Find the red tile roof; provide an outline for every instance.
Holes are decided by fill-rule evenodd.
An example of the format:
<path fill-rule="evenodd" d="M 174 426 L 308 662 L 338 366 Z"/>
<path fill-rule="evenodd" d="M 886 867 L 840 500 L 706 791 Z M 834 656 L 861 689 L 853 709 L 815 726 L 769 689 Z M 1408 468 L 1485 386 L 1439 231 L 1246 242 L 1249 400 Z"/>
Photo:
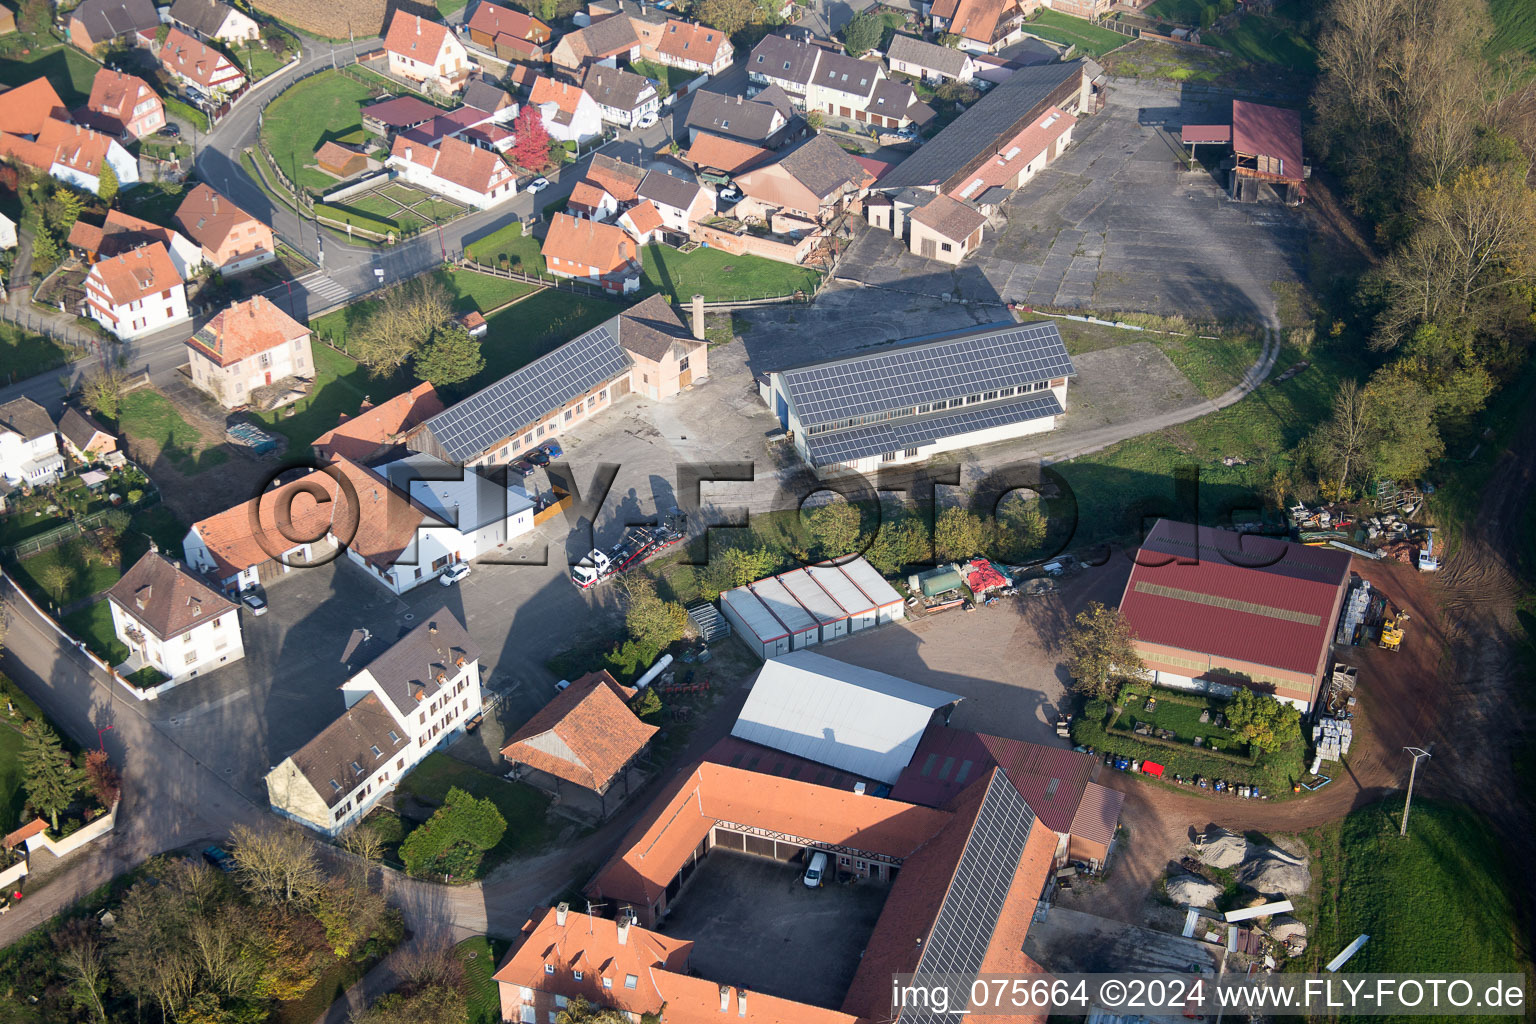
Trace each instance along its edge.
<path fill-rule="evenodd" d="M 748 824 L 821 843 L 850 845 L 869 852 L 900 858 L 908 857 L 950 820 L 947 812 L 705 762 L 680 778 L 652 804 L 646 815 L 624 839 L 621 850 L 594 879 L 588 892 L 647 905 L 664 889 L 686 857 L 720 820 Z"/>
<path fill-rule="evenodd" d="M 624 215 L 637 233 L 643 235 L 658 230 L 663 227 L 664 223 L 659 211 L 653 202 L 646 200 L 630 208 Z"/>
<path fill-rule="evenodd" d="M 568 205 L 576 206 L 586 210 L 596 210 L 607 196 L 606 191 L 593 182 L 583 179 L 573 187 L 568 200 Z"/>
<path fill-rule="evenodd" d="M 1139 641 L 1306 674 L 1314 673 L 1333 639 L 1335 609 L 1347 579 L 1351 558 L 1347 552 L 1159 520 L 1141 546 L 1121 601 L 1121 611 Z"/>
<path fill-rule="evenodd" d="M 449 32 L 448 26 L 439 22 L 424 19 L 419 15 L 396 11 L 386 36 L 384 46 L 385 50 L 431 65 L 435 61 Z"/>
<path fill-rule="evenodd" d="M 650 741 L 659 728 L 641 722 L 627 705 L 637 691 L 619 685 L 606 671 L 587 674 L 571 683 L 512 736 L 500 753 L 509 761 L 523 764 L 596 792 L 604 792 L 615 778 Z"/>
<path fill-rule="evenodd" d="M 42 129 L 44 123 L 50 119 L 68 120 L 68 113 L 61 99 L 46 78 L 40 77 L 23 85 L 0 92 L 0 132 L 18 135 L 37 135 Z"/>
<path fill-rule="evenodd" d="M 621 161 L 601 153 L 593 156 L 584 177 L 600 186 L 622 204 L 635 201 L 638 197 L 638 189 L 646 174 L 645 170 L 639 166 Z"/>
<path fill-rule="evenodd" d="M 743 142 L 706 132 L 699 132 L 687 153 L 687 160 L 699 168 L 712 168 L 734 175 L 764 164 L 774 156 L 772 151 Z"/>
<path fill-rule="evenodd" d="M 223 579 L 282 554 L 302 543 L 293 537 L 321 540 L 329 532 L 348 544 L 350 550 L 371 564 L 386 569 L 412 542 L 419 525 L 442 525 L 436 518 L 369 470 L 340 455 L 325 467 L 194 524 Z M 286 508 L 289 519 L 280 529 L 278 513 Z"/>
<path fill-rule="evenodd" d="M 1096 783 L 1089 783 L 1085 788 L 1082 800 L 1070 826 L 1070 834 L 1107 846 L 1113 841 L 1124 799 L 1123 793 Z"/>
<path fill-rule="evenodd" d="M 107 294 L 114 306 L 120 306 L 169 289 L 182 286 L 182 279 L 176 271 L 164 244 L 156 242 L 109 259 L 102 260 L 91 267 L 86 281 L 96 280 Z"/>
<path fill-rule="evenodd" d="M 513 176 L 513 172 L 499 154 L 473 145 L 461 139 L 451 137 L 442 139 L 436 148 L 404 136 L 396 136 L 390 155 L 426 168 L 436 177 L 483 195 L 504 184 Z"/>
<path fill-rule="evenodd" d="M 235 303 L 218 313 L 189 339 L 187 344 L 220 366 L 227 366 L 271 349 L 291 344 L 310 335 L 309 329 L 295 321 L 268 298 L 258 295 L 249 300 Z"/>
<path fill-rule="evenodd" d="M 550 28 L 542 22 L 521 11 L 513 10 L 482 1 L 477 7 L 473 16 L 466 25 L 469 30 L 483 32 L 492 36 L 506 36 L 519 41 L 547 40 L 550 36 Z"/>
<path fill-rule="evenodd" d="M 695 61 L 710 66 L 719 57 L 721 49 L 729 49 L 731 44 L 727 35 L 719 30 L 703 25 L 670 18 L 663 28 L 660 42 L 656 48 L 658 52 L 679 59 Z"/>
<path fill-rule="evenodd" d="M 1232 147 L 1237 154 L 1277 158 L 1281 163 L 1276 176 L 1288 181 L 1299 182 L 1304 178 L 1301 124 L 1300 113 L 1296 110 L 1263 105 L 1239 100 L 1233 100 Z"/>
<path fill-rule="evenodd" d="M 126 123 L 134 118 L 134 108 L 139 102 L 156 96 L 143 79 L 106 68 L 102 68 L 96 72 L 87 106 L 88 110 L 117 118 Z"/>
<path fill-rule="evenodd" d="M 618 226 L 587 219 L 580 219 L 564 213 L 557 213 L 552 216 L 547 235 L 541 247 L 541 253 L 547 260 L 554 258 L 576 266 L 597 268 L 599 275 L 620 269 L 636 257 L 636 243 Z"/>
<path fill-rule="evenodd" d="M 529 99 L 529 104 L 538 105 L 553 102 L 564 113 L 573 114 L 577 111 L 581 98 L 586 94 L 580 86 L 557 80 L 547 76 L 540 76 L 534 83 Z"/>
<path fill-rule="evenodd" d="M 102 226 L 91 225 L 82 220 L 77 220 L 67 239 L 68 244 L 103 258 L 111 257 L 127 251 L 147 241 L 160 241 L 169 249 L 178 234 L 171 229 L 143 220 L 114 209 L 109 210 Z"/>
<path fill-rule="evenodd" d="M 250 223 L 263 224 L 206 184 L 199 183 L 188 193 L 174 215 L 174 220 L 188 237 L 210 251 L 218 251 L 232 233 L 244 230 Z"/>
<path fill-rule="evenodd" d="M 1227 143 L 1231 141 L 1232 129 L 1230 125 L 1186 125 L 1181 128 L 1181 141 L 1186 144 L 1197 143 Z"/>
<path fill-rule="evenodd" d="M 235 88 L 243 78 L 241 72 L 225 54 L 206 45 L 174 26 L 169 31 L 160 53 L 160 61 L 166 68 L 208 90 L 220 87 Z"/>
<path fill-rule="evenodd" d="M 45 819 L 37 818 L 13 832 L 6 835 L 3 842 L 4 848 L 8 850 L 23 844 L 27 839 L 47 831 L 48 823 Z"/>

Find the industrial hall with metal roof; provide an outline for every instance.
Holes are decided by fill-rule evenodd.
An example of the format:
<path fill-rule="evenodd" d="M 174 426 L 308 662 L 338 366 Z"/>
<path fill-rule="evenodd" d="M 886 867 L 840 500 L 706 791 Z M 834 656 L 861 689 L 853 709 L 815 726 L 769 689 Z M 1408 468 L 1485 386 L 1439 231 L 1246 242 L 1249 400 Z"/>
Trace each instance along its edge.
<path fill-rule="evenodd" d="M 1010 320 L 954 332 L 914 338 L 865 354 L 774 371 L 759 383 L 759 394 L 793 438 L 797 453 L 815 469 L 835 468 L 867 472 L 884 465 L 918 462 L 936 454 L 1049 431 L 1065 411 L 1068 380 L 1076 373 L 1058 329 L 1050 322 L 1018 323 Z"/>

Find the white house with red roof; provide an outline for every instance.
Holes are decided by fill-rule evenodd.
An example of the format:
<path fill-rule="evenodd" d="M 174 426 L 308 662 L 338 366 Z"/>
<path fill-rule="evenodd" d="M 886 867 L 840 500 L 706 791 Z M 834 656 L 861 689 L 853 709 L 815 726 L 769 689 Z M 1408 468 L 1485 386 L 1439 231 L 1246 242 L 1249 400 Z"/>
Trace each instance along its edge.
<path fill-rule="evenodd" d="M 112 138 L 91 128 L 72 123 L 57 93 L 43 77 L 7 91 L 0 105 L 0 158 L 8 158 L 93 193 L 99 192 L 101 166 L 110 166 L 121 188 L 131 187 L 139 182 L 137 159 Z"/>
<path fill-rule="evenodd" d="M 215 397 L 227 409 L 249 404 L 253 390 L 290 376 L 313 377 L 315 369 L 308 328 L 292 319 L 269 299 L 259 295 L 247 301 L 235 303 L 216 315 L 186 342 L 194 385 Z"/>
<path fill-rule="evenodd" d="M 516 179 L 513 170 L 499 154 L 456 137 L 444 138 L 435 148 L 400 135 L 395 140 L 386 164 L 406 180 L 453 199 L 484 209 L 509 200 L 516 195 Z"/>
<path fill-rule="evenodd" d="M 184 284 L 162 242 L 155 242 L 112 258 L 103 260 L 92 266 L 84 281 L 86 295 L 84 312 L 121 339 L 135 338 L 190 318 Z"/>
<path fill-rule="evenodd" d="M 226 99 L 244 86 L 246 81 L 244 74 L 225 53 L 210 47 L 178 28 L 171 28 L 160 50 L 160 62 L 170 75 L 196 92 L 213 99 Z"/>
<path fill-rule="evenodd" d="M 549 231 L 540 250 L 552 275 L 591 282 L 611 292 L 628 294 L 639 289 L 641 268 L 638 244 L 619 226 L 589 219 L 580 219 L 564 213 L 556 213 L 551 219 Z"/>
<path fill-rule="evenodd" d="M 583 142 L 602 134 L 602 110 L 598 103 L 579 86 L 541 75 L 535 82 L 530 93 L 529 103 L 539 110 L 546 131 L 553 140 Z"/>
<path fill-rule="evenodd" d="M 384 44 L 390 72 L 418 83 L 426 88 L 448 93 L 456 93 L 464 88 L 474 67 L 465 48 L 446 24 L 424 19 L 419 15 L 397 11 L 392 19 Z"/>
<path fill-rule="evenodd" d="M 166 123 L 162 99 L 139 77 L 104 68 L 96 73 L 86 107 L 75 114 L 75 120 L 110 134 L 135 139 L 154 133 Z"/>

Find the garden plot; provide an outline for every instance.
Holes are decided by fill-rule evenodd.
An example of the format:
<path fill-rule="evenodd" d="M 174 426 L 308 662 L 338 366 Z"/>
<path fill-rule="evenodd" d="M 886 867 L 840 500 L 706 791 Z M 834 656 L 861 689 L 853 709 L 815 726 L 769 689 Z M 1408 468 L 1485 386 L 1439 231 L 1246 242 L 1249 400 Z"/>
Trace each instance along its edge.
<path fill-rule="evenodd" d="M 371 189 L 336 203 L 345 208 L 353 209 L 384 221 L 396 223 L 404 227 L 418 227 L 433 223 L 446 223 L 468 212 L 468 207 L 456 202 L 398 182 L 393 182 L 378 188 Z"/>

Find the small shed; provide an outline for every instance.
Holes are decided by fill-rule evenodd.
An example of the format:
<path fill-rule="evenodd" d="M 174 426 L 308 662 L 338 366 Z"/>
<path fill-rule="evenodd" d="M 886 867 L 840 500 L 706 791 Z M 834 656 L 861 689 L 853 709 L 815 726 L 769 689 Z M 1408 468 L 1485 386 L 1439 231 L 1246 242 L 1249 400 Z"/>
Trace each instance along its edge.
<path fill-rule="evenodd" d="M 768 578 L 749 585 L 752 591 L 764 605 L 790 632 L 792 650 L 798 650 L 820 641 L 820 624 L 776 578 Z"/>
<path fill-rule="evenodd" d="M 877 608 L 877 623 L 882 624 L 905 618 L 905 607 L 902 597 L 861 555 L 839 566 L 850 581 L 856 585 Z"/>
<path fill-rule="evenodd" d="M 721 593 L 720 598 L 721 611 L 737 635 L 764 661 L 790 652 L 790 632 L 746 586 Z"/>
<path fill-rule="evenodd" d="M 804 568 L 779 575 L 777 579 L 802 607 L 817 619 L 820 627 L 820 640 L 824 642 L 846 635 L 850 631 L 847 613 L 841 607 L 809 574 Z"/>
<path fill-rule="evenodd" d="M 339 178 L 346 178 L 364 171 L 367 167 L 367 159 L 364 154 L 333 141 L 327 141 L 315 152 L 315 163 L 320 170 Z"/>
<path fill-rule="evenodd" d="M 841 608 L 847 616 L 847 628 L 851 632 L 877 625 L 878 609 L 874 602 L 855 585 L 839 566 L 810 566 L 805 570 Z"/>

